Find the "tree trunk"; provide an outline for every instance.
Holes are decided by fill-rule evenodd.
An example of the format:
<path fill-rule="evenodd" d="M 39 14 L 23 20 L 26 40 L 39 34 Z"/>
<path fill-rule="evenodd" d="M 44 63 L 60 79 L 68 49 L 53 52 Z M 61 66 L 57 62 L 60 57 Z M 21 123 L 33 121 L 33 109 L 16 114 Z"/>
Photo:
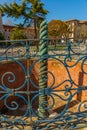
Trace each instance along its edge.
<path fill-rule="evenodd" d="M 37 27 L 36 18 L 34 18 L 34 30 L 35 34 L 34 38 L 37 39 Z"/>

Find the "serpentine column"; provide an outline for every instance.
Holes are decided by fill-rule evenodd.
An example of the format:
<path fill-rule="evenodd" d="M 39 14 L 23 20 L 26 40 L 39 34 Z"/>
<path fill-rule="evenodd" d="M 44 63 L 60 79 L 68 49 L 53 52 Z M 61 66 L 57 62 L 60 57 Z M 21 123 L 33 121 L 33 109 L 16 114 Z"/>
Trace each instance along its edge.
<path fill-rule="evenodd" d="M 38 111 L 39 115 L 39 118 L 46 118 L 48 115 L 47 108 L 46 110 L 48 102 L 47 101 L 46 91 L 47 85 L 47 76 L 48 78 L 47 73 L 48 68 L 47 64 L 47 60 L 48 48 L 48 39 L 47 41 L 48 35 L 48 28 L 46 20 L 44 20 L 40 25 L 40 39 L 39 48 L 40 60 L 39 65 L 40 63 L 39 76 L 39 113 Z"/>

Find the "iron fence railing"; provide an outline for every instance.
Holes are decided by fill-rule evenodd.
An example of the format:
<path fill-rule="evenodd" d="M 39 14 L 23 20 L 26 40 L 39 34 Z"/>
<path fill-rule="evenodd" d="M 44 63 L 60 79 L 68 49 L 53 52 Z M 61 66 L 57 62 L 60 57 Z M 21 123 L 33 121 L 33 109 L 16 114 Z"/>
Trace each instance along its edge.
<path fill-rule="evenodd" d="M 87 89 L 87 80 L 86 82 L 87 74 L 87 48 L 86 44 L 80 43 L 71 43 L 68 39 L 66 43 L 57 43 L 57 38 L 55 41 L 56 45 L 52 44 L 53 39 L 49 39 L 47 35 L 47 25 L 46 21 L 43 21 L 40 27 L 40 39 L 23 40 L 7 41 L 1 41 L 0 48 L 0 128 L 12 129 L 12 128 L 20 130 L 24 129 L 35 130 L 39 130 L 44 129 L 42 130 L 63 129 L 77 129 L 87 126 L 87 99 L 86 95 Z M 38 44 L 38 48 L 37 45 L 35 45 Z"/>

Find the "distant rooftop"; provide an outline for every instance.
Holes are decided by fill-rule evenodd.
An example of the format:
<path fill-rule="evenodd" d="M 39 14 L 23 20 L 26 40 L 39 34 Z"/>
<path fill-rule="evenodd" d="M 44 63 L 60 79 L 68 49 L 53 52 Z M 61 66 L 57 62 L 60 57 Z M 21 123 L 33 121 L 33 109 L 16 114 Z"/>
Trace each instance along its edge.
<path fill-rule="evenodd" d="M 17 27 L 14 25 L 10 25 L 6 24 L 8 25 L 4 24 L 3 25 L 3 26 L 10 27 Z"/>
<path fill-rule="evenodd" d="M 67 20 L 63 22 L 71 22 L 76 21 L 80 23 L 81 24 L 87 24 L 87 20 L 81 20 L 73 19 L 69 19 L 71 20 Z"/>
<path fill-rule="evenodd" d="M 80 21 L 78 22 L 80 23 L 87 23 L 87 20 L 82 20 Z"/>
<path fill-rule="evenodd" d="M 79 20 L 75 19 L 70 19 L 63 22 L 69 22 L 78 21 L 79 23 Z"/>

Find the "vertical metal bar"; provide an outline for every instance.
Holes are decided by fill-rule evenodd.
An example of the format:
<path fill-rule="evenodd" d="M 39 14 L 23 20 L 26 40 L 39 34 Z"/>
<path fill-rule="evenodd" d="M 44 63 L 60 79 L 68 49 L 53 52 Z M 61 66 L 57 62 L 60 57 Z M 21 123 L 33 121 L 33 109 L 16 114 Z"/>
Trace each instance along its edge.
<path fill-rule="evenodd" d="M 79 87 L 81 87 L 83 85 L 84 75 L 82 72 L 79 72 L 79 73 L 78 86 Z M 81 90 L 78 94 L 77 92 L 77 100 L 81 102 L 82 100 L 82 92 Z"/>
<path fill-rule="evenodd" d="M 30 92 L 29 88 L 30 86 L 29 85 L 30 81 L 28 80 L 30 80 L 29 73 L 30 61 L 29 52 L 29 48 L 27 40 L 26 42 L 26 56 L 27 62 L 26 60 L 27 64 L 26 62 L 27 66 L 27 78 L 26 76 L 27 80 L 27 86 L 28 98 L 28 109 L 30 109 L 30 95 L 29 90 Z"/>
<path fill-rule="evenodd" d="M 30 100 L 30 71 L 29 73 L 31 63 L 30 56 L 29 52 L 30 54 L 30 45 L 29 47 L 27 40 L 26 42 L 26 56 L 27 62 L 26 60 L 27 70 L 27 78 L 26 76 L 27 80 L 27 92 L 28 96 L 27 94 L 28 98 L 28 105 L 27 103 L 28 107 L 27 105 L 29 111 L 30 121 L 30 126 L 31 124 L 30 129 L 33 130 L 32 126 L 33 124 L 31 111 Z"/>
<path fill-rule="evenodd" d="M 48 28 L 46 20 L 45 20 L 41 23 L 40 28 L 40 38 L 39 49 L 40 59 L 41 57 L 39 64 L 40 62 L 39 77 L 39 117 L 42 118 L 46 118 L 48 115 L 47 109 L 46 108 L 48 103 L 47 100 L 46 90 L 47 86 L 47 72 L 48 68 L 47 63 L 48 46 L 48 39 L 47 41 L 48 35 Z"/>
<path fill-rule="evenodd" d="M 67 57 L 70 62 L 72 60 L 71 53 L 71 43 L 70 42 L 66 40 L 67 44 L 68 57 Z"/>

